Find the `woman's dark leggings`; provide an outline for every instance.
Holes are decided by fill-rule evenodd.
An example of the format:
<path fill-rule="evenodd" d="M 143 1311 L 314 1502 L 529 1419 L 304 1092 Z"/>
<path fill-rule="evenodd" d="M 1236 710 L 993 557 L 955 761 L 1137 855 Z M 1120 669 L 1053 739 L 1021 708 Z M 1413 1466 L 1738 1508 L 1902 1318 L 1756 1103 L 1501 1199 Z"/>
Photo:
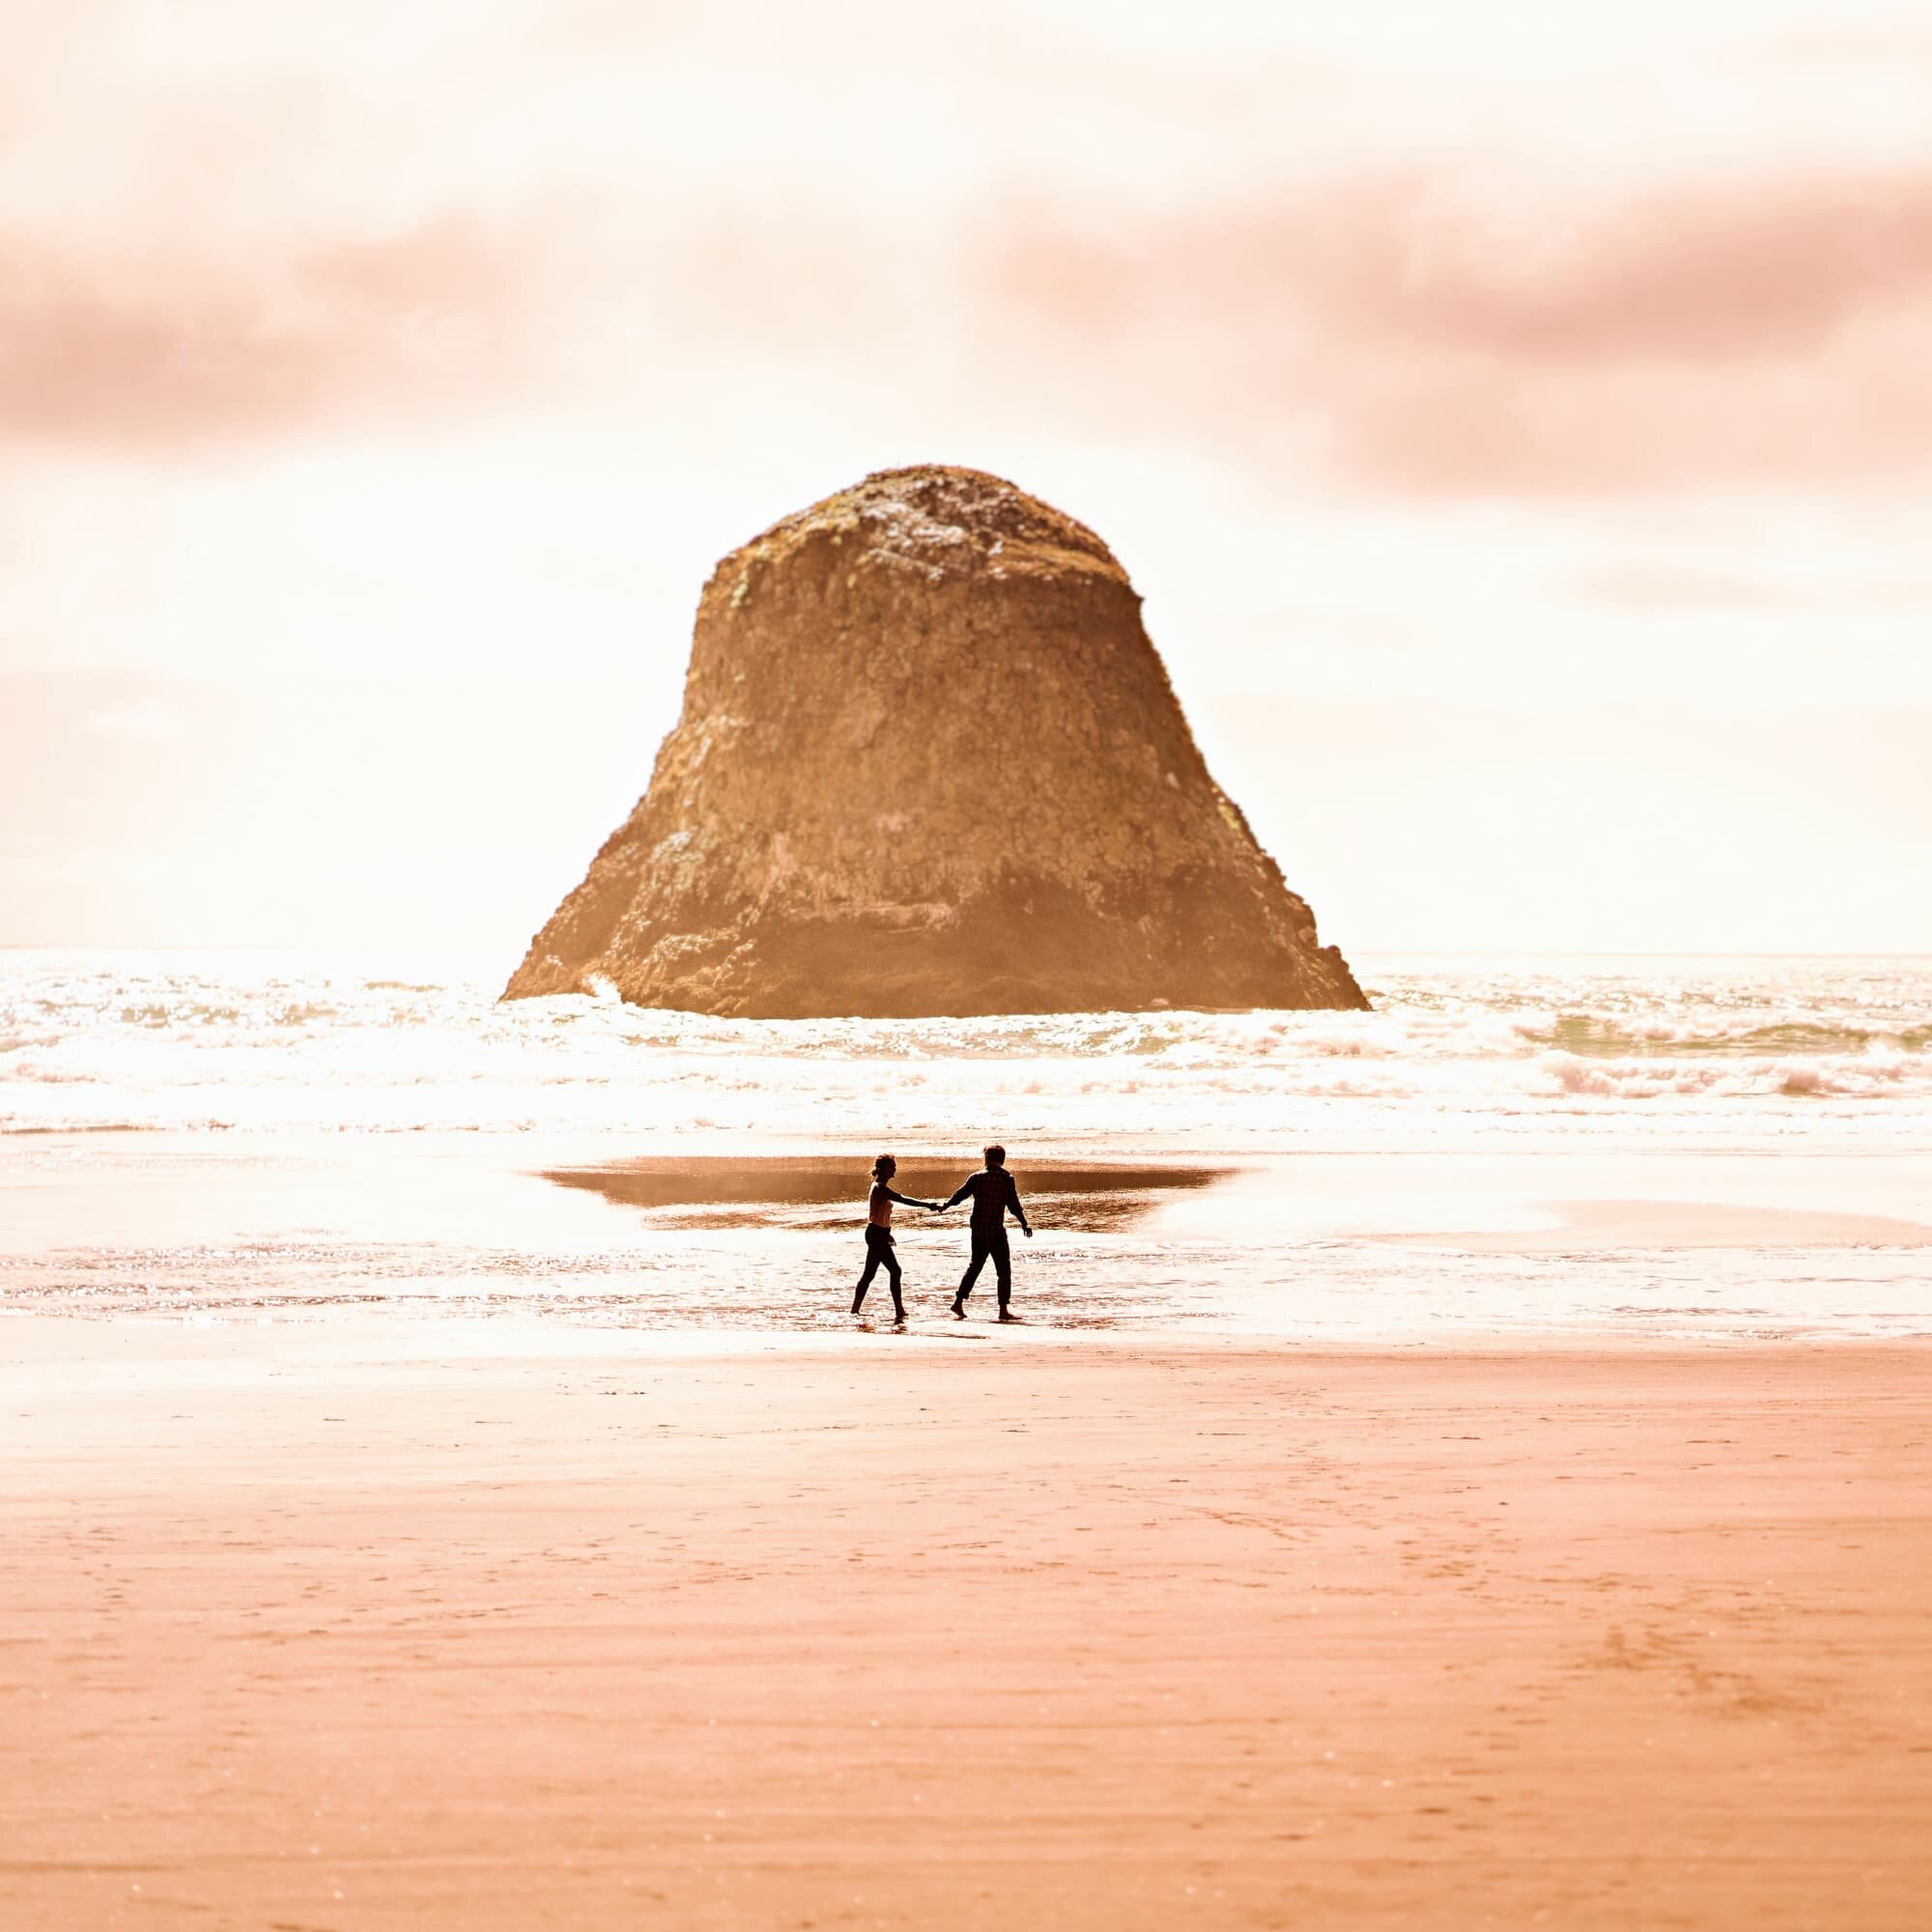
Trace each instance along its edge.
<path fill-rule="evenodd" d="M 891 1230 L 869 1224 L 866 1230 L 867 1258 L 864 1270 L 856 1286 L 852 1313 L 860 1312 L 868 1288 L 880 1266 L 885 1268 L 895 1311 L 902 1312 L 901 1286 L 901 1271 L 895 1255 Z"/>

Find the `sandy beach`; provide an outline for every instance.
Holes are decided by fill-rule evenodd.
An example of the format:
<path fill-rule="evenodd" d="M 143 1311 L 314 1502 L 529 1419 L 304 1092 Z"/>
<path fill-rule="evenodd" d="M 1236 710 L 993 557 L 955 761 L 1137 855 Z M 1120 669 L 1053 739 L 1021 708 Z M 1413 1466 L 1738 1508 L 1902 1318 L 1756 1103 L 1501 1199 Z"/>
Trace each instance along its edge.
<path fill-rule="evenodd" d="M 206 1326 L 14 1317 L 0 1324 L 1 1922 L 20 1932 L 180 1923 L 325 1932 L 411 1926 L 1920 1926 L 1932 1877 L 1932 1405 L 1922 1346 L 1313 1350 L 1213 1339 L 1183 1347 L 987 1328 L 744 1342 L 396 1318 Z"/>

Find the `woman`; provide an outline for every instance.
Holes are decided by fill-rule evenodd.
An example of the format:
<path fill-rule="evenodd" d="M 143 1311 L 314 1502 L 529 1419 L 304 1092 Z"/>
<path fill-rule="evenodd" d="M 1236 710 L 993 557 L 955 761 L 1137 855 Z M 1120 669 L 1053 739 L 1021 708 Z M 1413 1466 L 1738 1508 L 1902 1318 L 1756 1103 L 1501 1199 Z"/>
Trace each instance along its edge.
<path fill-rule="evenodd" d="M 868 1220 L 866 1232 L 867 1258 L 864 1270 L 857 1283 L 851 1313 L 860 1314 L 870 1282 L 881 1265 L 886 1269 L 895 1309 L 895 1321 L 901 1323 L 906 1320 L 901 1294 L 901 1271 L 895 1256 L 891 1221 L 894 1203 L 939 1211 L 939 1203 L 906 1198 L 889 1185 L 896 1170 L 896 1160 L 890 1154 L 881 1154 L 872 1166 L 873 1181 L 868 1200 Z"/>

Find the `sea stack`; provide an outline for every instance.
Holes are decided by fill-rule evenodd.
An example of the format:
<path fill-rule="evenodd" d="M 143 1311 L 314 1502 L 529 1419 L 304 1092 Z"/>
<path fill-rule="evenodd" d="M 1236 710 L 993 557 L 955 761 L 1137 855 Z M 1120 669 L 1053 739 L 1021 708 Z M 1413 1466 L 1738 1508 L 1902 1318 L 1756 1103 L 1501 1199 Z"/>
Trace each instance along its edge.
<path fill-rule="evenodd" d="M 961 468 L 923 467 L 883 471 L 778 524 L 718 563 L 699 601 L 681 718 L 661 748 L 647 792 L 533 941 L 505 997 L 608 989 L 639 1005 L 745 1017 L 958 1015 L 1105 1009 L 1367 1007 L 1349 967 L 1208 773 L 1151 641 L 1129 578 L 1094 532 L 998 477 Z"/>

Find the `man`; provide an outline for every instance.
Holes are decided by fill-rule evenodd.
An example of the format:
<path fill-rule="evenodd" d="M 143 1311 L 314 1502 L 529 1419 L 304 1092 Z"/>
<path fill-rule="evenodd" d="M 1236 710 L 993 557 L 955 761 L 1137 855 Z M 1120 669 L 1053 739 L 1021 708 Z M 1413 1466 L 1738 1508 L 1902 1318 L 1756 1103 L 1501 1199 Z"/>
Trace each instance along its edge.
<path fill-rule="evenodd" d="M 997 1144 L 983 1148 L 984 1169 L 969 1178 L 944 1206 L 947 1209 L 971 1196 L 971 1259 L 951 1308 L 955 1319 L 965 1319 L 964 1303 L 989 1257 L 996 1269 L 1000 1322 L 1017 1320 L 1010 1314 L 1011 1260 L 1004 1219 L 1009 1208 L 1029 1239 L 1033 1234 L 1010 1174 L 1005 1169 L 1006 1150 Z"/>

